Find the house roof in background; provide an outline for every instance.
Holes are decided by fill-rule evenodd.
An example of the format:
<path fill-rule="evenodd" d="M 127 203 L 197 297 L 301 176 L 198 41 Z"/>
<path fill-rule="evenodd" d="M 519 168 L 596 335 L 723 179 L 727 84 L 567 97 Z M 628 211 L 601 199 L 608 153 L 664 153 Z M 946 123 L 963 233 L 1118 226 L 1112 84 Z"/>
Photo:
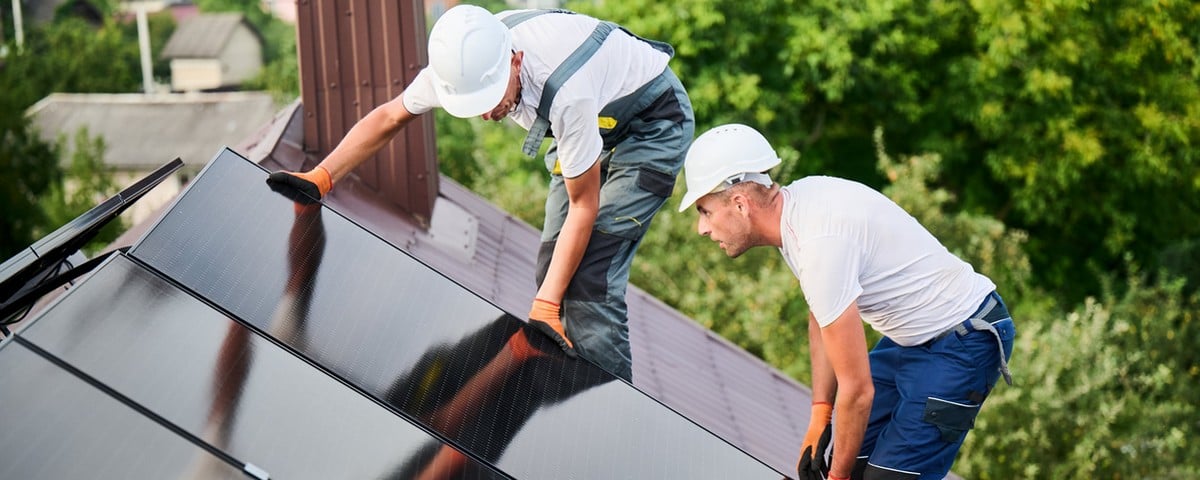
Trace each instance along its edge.
<path fill-rule="evenodd" d="M 198 15 L 191 17 L 179 24 L 160 54 L 162 58 L 216 58 L 228 42 L 237 28 L 244 27 L 257 34 L 254 28 L 244 21 L 243 15 L 234 13 L 213 13 Z"/>
<path fill-rule="evenodd" d="M 64 133 L 70 141 L 79 129 L 86 128 L 90 135 L 104 137 L 107 149 L 105 155 L 106 163 L 119 169 L 132 170 L 149 170 L 178 155 L 194 171 L 212 158 L 215 146 L 239 144 L 271 120 L 278 108 L 270 94 L 263 92 L 223 92 L 219 93 L 158 94 L 73 94 L 55 93 L 41 100 L 26 111 L 44 140 L 53 141 Z"/>

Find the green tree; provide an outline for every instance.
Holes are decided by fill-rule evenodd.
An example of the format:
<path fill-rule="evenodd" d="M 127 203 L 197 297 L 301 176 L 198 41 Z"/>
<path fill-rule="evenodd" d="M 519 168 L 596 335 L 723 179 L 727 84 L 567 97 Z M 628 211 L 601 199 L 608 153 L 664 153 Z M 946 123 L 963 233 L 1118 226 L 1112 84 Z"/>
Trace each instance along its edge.
<path fill-rule="evenodd" d="M 33 133 L 27 120 L 22 116 L 0 114 L 0 177 L 7 180 L 0 183 L 0 203 L 4 206 L 0 211 L 0 258 L 6 259 L 32 243 L 39 228 L 47 223 L 47 215 L 39 208 L 38 199 L 54 185 L 62 181 L 62 173 L 57 164 L 58 153 L 50 146 L 44 143 Z"/>
<path fill-rule="evenodd" d="M 1180 148 L 1195 141 L 1194 31 L 1172 27 L 1195 22 L 1197 7 L 1168 1 L 1148 6 L 1067 2 L 1028 5 L 1002 1 L 965 3 L 888 1 L 738 2 L 723 0 L 664 2 L 631 0 L 572 6 L 618 21 L 644 36 L 671 41 L 679 52 L 673 64 L 693 97 L 700 129 L 732 120 L 756 125 L 778 144 L 785 161 L 774 177 L 784 182 L 812 173 L 844 175 L 873 184 L 911 213 L 951 250 L 996 281 L 1016 317 L 1018 332 L 1012 363 L 1017 385 L 996 387 L 954 468 L 967 478 L 1193 478 L 1200 474 L 1195 464 L 1200 366 L 1200 302 L 1180 279 L 1142 273 L 1134 266 L 1148 256 L 1175 275 L 1194 275 L 1197 253 L 1192 204 L 1197 186 L 1194 157 Z M 733 261 L 695 232 L 695 214 L 674 212 L 669 203 L 654 221 L 633 265 L 632 282 L 801 381 L 810 379 L 806 337 L 807 306 L 791 273 L 772 249 L 755 249 Z M 519 156 L 520 128 L 499 124 L 438 118 L 441 163 L 461 182 L 533 224 L 540 224 L 545 178 L 539 163 Z M 1102 214 L 1138 215 L 1153 207 L 1178 217 L 1172 226 L 1134 220 L 1088 231 Z M 1155 228 L 1158 232 L 1113 243 L 1124 232 Z M 1098 157 L 1084 162 L 1089 143 L 1103 146 Z M 1086 270 L 1114 267 L 1096 276 Z"/>
<path fill-rule="evenodd" d="M 956 196 L 944 188 L 935 186 L 941 175 L 943 161 L 939 155 L 927 154 L 893 159 L 886 151 L 882 132 L 880 128 L 876 133 L 878 167 L 890 183 L 881 191 L 912 215 L 953 253 L 971 265 L 979 272 L 989 277 L 1006 296 L 1017 297 L 1030 293 L 1032 272 L 1030 262 L 1024 247 L 1029 237 L 1025 232 L 1009 228 L 993 216 L 962 211 L 954 207 Z"/>
<path fill-rule="evenodd" d="M 106 146 L 103 138 L 90 136 L 86 129 L 79 129 L 71 139 L 72 147 L 68 148 L 66 135 L 61 135 L 54 149 L 59 152 L 71 152 L 69 161 L 64 171 L 63 181 L 53 183 L 47 191 L 38 201 L 41 210 L 47 219 L 34 233 L 34 237 L 42 237 L 52 232 L 118 192 L 120 188 L 112 179 L 112 169 L 103 162 Z M 128 226 L 118 217 L 104 227 L 84 249 L 90 252 L 97 250 L 109 244 L 119 236 Z"/>
<path fill-rule="evenodd" d="M 1043 3 L 1009 1 L 947 2 L 863 0 L 768 1 L 698 0 L 667 2 L 632 0 L 623 2 L 579 3 L 572 6 L 624 24 L 642 35 L 672 42 L 679 52 L 673 63 L 691 94 L 701 128 L 730 121 L 754 124 L 784 150 L 804 154 L 782 168 L 785 179 L 815 172 L 851 177 L 879 187 L 884 181 L 871 167 L 871 133 L 877 125 L 889 132 L 892 152 L 934 152 L 944 158 L 942 185 L 958 197 L 964 210 L 994 212 L 1003 222 L 1029 232 L 1028 245 L 1037 283 L 1079 298 L 1098 287 L 1095 272 L 1121 267 L 1126 250 L 1146 265 L 1162 249 L 1181 240 L 1200 237 L 1200 166 L 1193 148 L 1200 139 L 1200 58 L 1196 51 L 1200 10 L 1194 2 L 1168 1 L 1154 3 L 1070 1 Z"/>
<path fill-rule="evenodd" d="M 979 434 L 969 436 L 955 470 L 967 478 L 992 479 L 1027 478 L 1132 478 L 1187 479 L 1200 476 L 1200 445 L 1191 440 L 1200 432 L 1200 412 L 1194 400 L 1200 395 L 1200 357 L 1194 347 L 1200 339 L 1200 308 L 1195 297 L 1182 294 L 1182 282 L 1161 278 L 1151 280 L 1131 269 L 1135 273 L 1118 289 L 1113 276 L 1107 275 L 1103 293 L 1063 313 L 1051 298 L 1025 299 L 1017 312 L 1018 333 L 1013 356 L 1014 387 L 998 386 L 975 423 Z"/>
<path fill-rule="evenodd" d="M 0 212 L 0 257 L 7 258 L 61 224 L 62 217 L 53 217 L 41 199 L 66 179 L 60 164 L 61 149 L 41 141 L 24 116 L 25 109 L 51 92 L 133 92 L 141 89 L 140 66 L 137 43 L 129 41 L 124 27 L 114 22 L 95 27 L 79 19 L 67 18 L 27 31 L 25 47 L 18 51 L 12 43 L 0 71 L 0 172 L 8 181 L 0 183 L 0 196 L 5 207 Z"/>
<path fill-rule="evenodd" d="M 135 92 L 141 89 L 140 61 L 137 43 L 129 41 L 120 25 L 110 21 L 98 29 L 79 19 L 69 18 L 28 32 L 24 49 L 7 57 L 0 75 L 0 104 L 7 115 L 20 115 L 29 106 L 52 92 L 101 93 Z"/>

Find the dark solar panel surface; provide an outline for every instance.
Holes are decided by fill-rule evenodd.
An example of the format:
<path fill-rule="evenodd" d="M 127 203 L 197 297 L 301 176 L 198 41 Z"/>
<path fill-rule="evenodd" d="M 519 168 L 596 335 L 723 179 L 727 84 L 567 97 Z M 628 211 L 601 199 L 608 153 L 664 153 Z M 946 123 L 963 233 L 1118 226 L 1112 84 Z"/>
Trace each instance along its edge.
<path fill-rule="evenodd" d="M 0 396 L 0 478 L 29 480 L 94 479 L 158 479 L 177 478 L 242 479 L 247 477 L 240 470 L 89 384 L 21 345 L 9 342 L 0 351 L 0 363 L 3 367 L 3 381 Z"/>
<path fill-rule="evenodd" d="M 416 478 L 424 467 L 439 468 L 429 460 L 445 448 L 444 458 L 462 457 L 431 435 L 183 291 L 125 257 L 116 257 L 85 283 L 77 287 L 21 333 L 21 337 L 229 455 L 262 468 L 276 478 L 294 479 L 365 478 Z M 504 477 L 472 459 L 462 468 L 442 478 L 485 479 Z M 168 476 L 136 476 L 124 478 L 172 478 Z M 8 403 L 2 411 L 14 411 Z"/>
<path fill-rule="evenodd" d="M 332 211 L 319 206 L 301 207 L 265 187 L 266 172 L 229 151 L 214 160 L 130 254 L 191 290 L 388 405 L 517 478 L 780 478 L 778 473 L 592 364 L 568 359 L 519 321 Z"/>

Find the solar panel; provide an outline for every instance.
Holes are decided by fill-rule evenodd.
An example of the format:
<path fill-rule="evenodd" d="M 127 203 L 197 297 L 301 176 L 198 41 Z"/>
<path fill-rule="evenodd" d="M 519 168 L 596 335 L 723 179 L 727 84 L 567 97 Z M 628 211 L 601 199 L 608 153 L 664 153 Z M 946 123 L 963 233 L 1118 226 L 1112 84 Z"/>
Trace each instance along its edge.
<path fill-rule="evenodd" d="M 0 390 L 0 461 L 0 478 L 34 480 L 121 478 L 182 478 L 245 479 L 242 471 L 87 383 L 23 346 L 9 342 L 0 348 L 0 364 L 4 367 L 3 386 Z"/>
<path fill-rule="evenodd" d="M 59 301 L 20 334 L 22 338 L 213 446 L 262 469 L 275 478 L 413 478 L 422 468 L 431 468 L 426 457 L 444 448 L 444 443 L 351 388 L 253 332 L 124 256 L 118 256 Z M 447 453 L 463 465 L 447 478 L 504 478 L 489 467 L 446 447 Z"/>
<path fill-rule="evenodd" d="M 312 362 L 322 367 L 384 404 L 515 478 L 780 478 L 780 474 L 589 362 L 567 359 L 555 347 L 520 321 L 323 205 L 301 206 L 267 189 L 265 171 L 228 150 L 212 161 L 172 208 L 130 252 L 132 256 Z"/>
<path fill-rule="evenodd" d="M 177 158 L 160 167 L 130 186 L 79 216 L 15 255 L 0 265 L 0 310 L 10 310 L 10 302 L 19 301 L 25 292 L 33 290 L 40 281 L 53 276 L 58 265 L 70 255 L 81 248 L 97 234 L 102 228 L 134 202 L 182 166 L 182 161 Z M 0 317 L 1 323 L 7 318 Z"/>

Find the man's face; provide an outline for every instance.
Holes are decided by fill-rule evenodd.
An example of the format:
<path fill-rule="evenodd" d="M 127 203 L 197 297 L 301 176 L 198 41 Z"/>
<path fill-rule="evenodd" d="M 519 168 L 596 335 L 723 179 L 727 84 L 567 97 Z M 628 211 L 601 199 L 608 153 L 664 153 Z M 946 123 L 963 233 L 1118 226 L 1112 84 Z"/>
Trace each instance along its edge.
<path fill-rule="evenodd" d="M 501 100 L 494 109 L 482 115 L 483 120 L 501 121 L 515 110 L 520 101 L 521 90 L 521 86 L 519 74 L 521 62 L 523 58 L 523 52 L 515 52 L 512 58 L 509 81 L 507 89 Z"/>
<path fill-rule="evenodd" d="M 727 198 L 718 194 L 709 194 L 697 200 L 696 207 L 698 214 L 698 233 L 718 243 L 721 249 L 731 258 L 736 258 L 753 246 L 749 219 L 744 210 L 744 206 L 739 207 L 739 203 L 734 199 Z"/>

